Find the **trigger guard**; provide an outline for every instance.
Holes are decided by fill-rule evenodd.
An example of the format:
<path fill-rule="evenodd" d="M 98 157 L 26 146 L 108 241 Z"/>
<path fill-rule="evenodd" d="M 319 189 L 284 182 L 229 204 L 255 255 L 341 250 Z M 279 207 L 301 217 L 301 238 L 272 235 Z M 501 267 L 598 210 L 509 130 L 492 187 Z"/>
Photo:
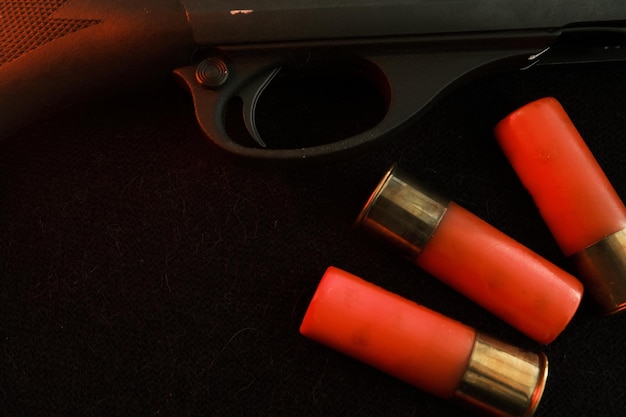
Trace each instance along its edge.
<path fill-rule="evenodd" d="M 426 54 L 380 54 L 364 57 L 382 72 L 388 81 L 391 94 L 388 112 L 377 125 L 366 131 L 335 142 L 306 148 L 282 149 L 243 146 L 232 139 L 226 129 L 226 115 L 230 99 L 241 98 L 244 103 L 244 122 L 249 133 L 263 147 L 263 142 L 256 131 L 255 122 L 258 99 L 282 66 L 281 61 L 275 57 L 260 61 L 258 56 L 232 66 L 229 79 L 219 90 L 209 90 L 200 86 L 195 77 L 196 65 L 176 69 L 174 73 L 190 91 L 194 101 L 197 120 L 207 137 L 218 146 L 230 153 L 246 158 L 269 161 L 289 161 L 326 158 L 363 148 L 388 136 L 419 114 L 440 95 L 461 81 L 497 68 L 516 66 L 522 61 L 526 62 L 528 56 L 537 52 L 536 48 L 504 50 L 455 51 Z M 418 80 L 429 80 L 425 84 Z"/>

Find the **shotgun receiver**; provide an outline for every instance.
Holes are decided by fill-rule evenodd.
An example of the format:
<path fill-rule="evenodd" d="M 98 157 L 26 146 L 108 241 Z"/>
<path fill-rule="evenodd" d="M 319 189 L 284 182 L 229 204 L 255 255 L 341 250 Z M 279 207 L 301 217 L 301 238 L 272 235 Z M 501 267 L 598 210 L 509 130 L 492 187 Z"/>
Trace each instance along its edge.
<path fill-rule="evenodd" d="M 0 3 L 0 139 L 8 136 L 20 127 L 48 113 L 118 90 L 155 85 L 174 73 L 192 95 L 199 124 L 212 142 L 229 152 L 246 157 L 275 160 L 321 157 L 361 147 L 386 136 L 424 110 L 439 94 L 472 76 L 503 70 L 524 69 L 547 64 L 626 59 L 626 3 L 622 0 L 470 0 L 69 0 L 15 1 Z M 259 124 L 259 115 L 272 111 L 272 93 L 282 88 L 295 99 L 301 91 L 329 90 L 326 110 L 341 112 L 342 97 L 352 98 L 349 107 L 371 102 L 375 109 L 364 121 L 347 120 L 345 130 L 304 145 L 297 140 L 274 141 L 274 133 L 280 130 L 280 120 L 274 120 L 270 127 Z"/>

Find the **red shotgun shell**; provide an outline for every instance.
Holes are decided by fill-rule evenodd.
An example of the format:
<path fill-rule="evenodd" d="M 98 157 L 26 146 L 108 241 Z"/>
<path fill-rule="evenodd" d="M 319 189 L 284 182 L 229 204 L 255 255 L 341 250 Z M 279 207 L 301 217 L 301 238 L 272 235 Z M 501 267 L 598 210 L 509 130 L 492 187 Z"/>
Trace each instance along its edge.
<path fill-rule="evenodd" d="M 385 290 L 337 268 L 329 267 L 322 279 L 306 313 L 300 328 L 302 334 L 441 398 L 455 398 L 469 406 L 495 416 L 531 416 L 540 401 L 547 377 L 548 365 L 545 355 L 525 351 L 478 333 L 474 329 Z"/>
<path fill-rule="evenodd" d="M 373 194 L 357 220 L 357 225 L 399 248 L 409 260 L 471 299 L 536 341 L 546 344 L 552 341 L 562 332 L 576 312 L 582 297 L 582 285 L 577 279 L 485 222 L 460 206 L 433 193 L 394 166 L 386 175 Z"/>
<path fill-rule="evenodd" d="M 495 129 L 496 138 L 524 186 L 528 189 L 553 235 L 565 255 L 571 257 L 588 292 L 608 314 L 626 309 L 626 208 L 564 109 L 556 99 L 550 97 L 535 101 L 515 111 L 499 123 Z"/>

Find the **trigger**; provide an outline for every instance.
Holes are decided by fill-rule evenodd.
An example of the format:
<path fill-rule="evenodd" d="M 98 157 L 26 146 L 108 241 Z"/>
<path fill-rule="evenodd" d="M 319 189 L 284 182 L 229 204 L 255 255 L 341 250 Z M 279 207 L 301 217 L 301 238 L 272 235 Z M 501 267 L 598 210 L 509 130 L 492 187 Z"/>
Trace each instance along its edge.
<path fill-rule="evenodd" d="M 278 67 L 260 76 L 251 82 L 240 91 L 239 95 L 243 102 L 243 117 L 244 123 L 248 131 L 257 144 L 265 149 L 267 145 L 260 136 L 256 124 L 256 111 L 258 102 L 261 96 L 267 87 L 280 71 L 281 67 Z"/>

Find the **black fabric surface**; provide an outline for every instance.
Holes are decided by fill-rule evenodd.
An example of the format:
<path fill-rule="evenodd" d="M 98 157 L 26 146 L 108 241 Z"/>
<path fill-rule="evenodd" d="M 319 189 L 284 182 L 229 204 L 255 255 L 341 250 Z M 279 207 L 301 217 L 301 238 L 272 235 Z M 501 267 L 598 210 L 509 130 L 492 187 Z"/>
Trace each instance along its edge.
<path fill-rule="evenodd" d="M 562 102 L 620 195 L 626 198 L 626 140 L 626 67 L 623 63 L 547 68 L 489 76 L 458 89 L 437 102 L 420 120 L 379 147 L 330 163 L 294 167 L 256 166 L 223 154 L 205 140 L 195 122 L 191 99 L 173 83 L 146 94 L 131 93 L 66 111 L 19 132 L 0 146 L 0 280 L 0 414 L 8 416 L 437 416 L 468 415 L 458 406 L 420 391 L 299 335 L 298 326 L 325 267 L 332 264 L 510 343 L 548 354 L 551 367 L 546 391 L 536 416 L 623 416 L 626 409 L 626 315 L 599 317 L 587 299 L 563 335 L 547 346 L 538 345 L 385 247 L 352 228 L 353 221 L 382 174 L 397 160 L 410 173 L 560 266 L 569 268 L 531 201 L 493 139 L 492 128 L 503 116 L 533 99 L 552 95 Z M 293 126 L 296 120 L 277 121 Z"/>

